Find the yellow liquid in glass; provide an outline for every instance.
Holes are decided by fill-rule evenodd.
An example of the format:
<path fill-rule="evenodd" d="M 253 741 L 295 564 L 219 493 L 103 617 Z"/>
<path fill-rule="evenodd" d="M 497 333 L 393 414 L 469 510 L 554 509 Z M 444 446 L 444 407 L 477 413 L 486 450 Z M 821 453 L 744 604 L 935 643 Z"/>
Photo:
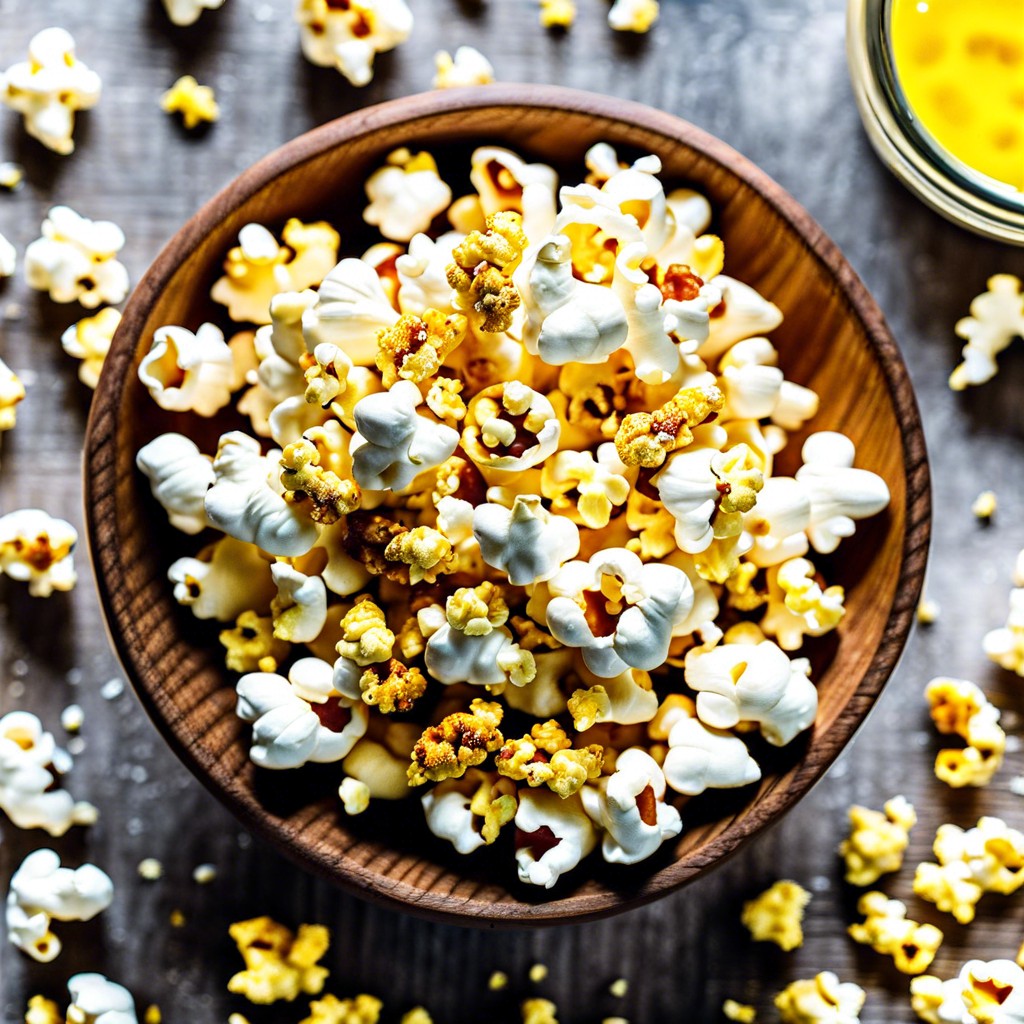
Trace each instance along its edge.
<path fill-rule="evenodd" d="M 1024 0 L 893 0 L 891 28 L 895 63 L 901 86 L 916 117 L 936 142 L 961 162 L 990 177 L 1024 191 Z"/>

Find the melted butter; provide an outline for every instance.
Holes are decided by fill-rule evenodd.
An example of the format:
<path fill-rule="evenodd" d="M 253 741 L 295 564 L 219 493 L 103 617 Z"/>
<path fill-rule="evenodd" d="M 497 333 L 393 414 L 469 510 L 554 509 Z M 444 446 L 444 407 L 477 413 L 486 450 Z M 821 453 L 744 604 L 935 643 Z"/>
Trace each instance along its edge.
<path fill-rule="evenodd" d="M 957 159 L 984 174 L 1024 191 L 1024 0 L 893 0 L 891 31 L 897 74 L 912 111 L 935 141 Z"/>

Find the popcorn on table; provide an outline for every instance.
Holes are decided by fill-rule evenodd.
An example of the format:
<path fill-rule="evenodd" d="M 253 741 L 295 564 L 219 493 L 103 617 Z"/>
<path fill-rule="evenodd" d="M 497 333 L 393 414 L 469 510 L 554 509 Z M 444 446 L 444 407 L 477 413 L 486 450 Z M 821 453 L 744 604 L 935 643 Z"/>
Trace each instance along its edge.
<path fill-rule="evenodd" d="M 186 26 L 194 24 L 205 10 L 214 10 L 223 6 L 225 0 L 163 0 L 168 17 L 175 25 Z"/>
<path fill-rule="evenodd" d="M 439 51 L 435 57 L 436 71 L 432 86 L 437 89 L 477 86 L 493 83 L 495 79 L 494 69 L 490 61 L 478 50 L 470 46 L 464 45 L 457 48 L 453 56 L 447 51 Z"/>
<path fill-rule="evenodd" d="M 129 287 L 127 268 L 115 258 L 125 244 L 124 234 L 118 226 L 108 221 L 91 221 L 65 206 L 52 207 L 43 223 L 41 237 L 29 244 L 25 254 L 25 273 L 28 286 L 48 293 L 52 300 L 59 303 L 77 302 L 91 310 L 103 304 L 117 305 L 126 297 Z"/>
<path fill-rule="evenodd" d="M 186 75 L 178 78 L 171 87 L 161 98 L 160 105 L 165 112 L 171 114 L 181 114 L 185 130 L 191 130 L 204 123 L 213 123 L 219 119 L 220 113 L 213 88 L 205 85 L 200 85 L 192 75 Z"/>
<path fill-rule="evenodd" d="M 1024 971 L 1014 962 L 1006 959 L 990 961 L 972 960 L 965 963 L 957 977 L 944 981 L 929 975 L 914 978 L 911 983 L 911 1005 L 918 1017 L 930 1024 L 1018 1024 L 1024 1020 Z"/>
<path fill-rule="evenodd" d="M 1013 339 L 1024 334 L 1024 297 L 1021 293 L 1021 281 L 1011 274 L 998 274 L 988 279 L 987 290 L 972 301 L 969 315 L 956 323 L 954 332 L 967 342 L 962 351 L 963 361 L 954 370 L 949 379 L 949 386 L 956 391 L 985 383 L 994 377 L 998 371 L 996 356 L 1009 346 Z"/>
<path fill-rule="evenodd" d="M 280 1000 L 293 1001 L 301 994 L 318 995 L 322 992 L 329 970 L 317 964 L 329 949 L 330 937 L 328 929 L 319 925 L 302 924 L 296 933 L 268 917 L 264 916 L 234 923 L 230 926 L 229 933 L 245 962 L 245 970 L 235 974 L 228 982 L 228 991 L 242 995 L 254 1004 L 267 1005 Z"/>
<path fill-rule="evenodd" d="M 16 422 L 17 406 L 25 397 L 25 389 L 19 377 L 0 358 L 0 433 L 14 428 Z"/>
<path fill-rule="evenodd" d="M 1008 618 L 1004 626 L 988 632 L 983 639 L 983 648 L 988 657 L 1005 669 L 1015 672 L 1018 676 L 1024 676 L 1024 549 L 1017 556 L 1013 579 L 1015 587 L 1010 593 Z"/>
<path fill-rule="evenodd" d="M 852 982 L 841 982 L 833 972 L 821 972 L 815 978 L 795 981 L 775 997 L 775 1004 L 783 1024 L 858 1024 L 860 1011 L 866 999 L 864 990 Z"/>
<path fill-rule="evenodd" d="M 106 307 L 93 316 L 85 318 L 67 328 L 61 336 L 61 344 L 64 351 L 70 356 L 81 361 L 78 370 L 79 379 L 88 387 L 95 390 L 114 335 L 120 323 L 121 313 L 112 307 Z"/>
<path fill-rule="evenodd" d="M 99 76 L 76 57 L 74 38 L 62 28 L 48 28 L 36 34 L 29 43 L 28 60 L 13 65 L 4 73 L 0 73 L 0 101 L 24 117 L 26 131 L 48 148 L 62 155 L 68 155 L 74 151 L 73 133 L 75 112 L 94 107 L 100 98 L 101 84 Z"/>
<path fill-rule="evenodd" d="M 113 885 L 109 877 L 95 866 L 88 864 L 74 870 L 62 867 L 59 855 L 52 850 L 41 849 L 27 856 L 12 877 L 6 907 L 6 923 L 9 941 L 38 962 L 47 963 L 56 958 L 61 950 L 61 942 L 51 929 L 51 921 L 88 921 L 107 908 L 113 900 Z"/>
<path fill-rule="evenodd" d="M 594 850 L 613 863 L 641 862 L 681 833 L 683 801 L 760 779 L 748 732 L 782 747 L 813 726 L 819 701 L 804 643 L 843 626 L 843 591 L 820 578 L 817 562 L 890 500 L 884 480 L 858 465 L 851 440 L 828 430 L 807 435 L 794 477 L 773 474 L 774 456 L 818 411 L 815 393 L 786 378 L 768 338 L 783 313 L 751 287 L 724 275 L 726 244 L 708 231 L 711 204 L 692 190 L 665 191 L 653 155 L 625 165 L 610 145 L 588 151 L 585 182 L 561 188 L 555 170 L 500 147 L 481 147 L 470 156 L 470 192 L 456 197 L 430 152 L 397 149 L 367 176 L 364 220 L 387 240 L 338 261 L 339 236 L 329 224 L 287 221 L 280 239 L 259 223 L 244 226 L 211 293 L 244 328 L 228 339 L 212 324 L 168 325 L 158 331 L 139 371 L 159 408 L 208 417 L 236 407 L 252 424 L 198 445 L 179 418 L 138 452 L 138 465 L 172 526 L 189 535 L 215 531 L 200 552 L 177 559 L 168 571 L 176 599 L 200 618 L 219 620 L 227 667 L 239 673 L 237 711 L 252 727 L 251 758 L 266 769 L 336 762 L 340 812 L 360 814 L 371 800 L 401 800 L 417 790 L 428 828 L 467 855 L 512 830 L 519 878 L 549 888 Z M 383 3 L 332 9 L 321 1 L 299 5 L 325 62 L 336 62 L 326 49 L 398 9 Z M 899 852 L 895 835 L 872 842 L 863 821 L 861 871 L 885 870 Z M 725 631 L 715 621 L 735 608 L 748 620 Z M 508 732 L 507 709 L 526 717 L 527 725 Z"/>
<path fill-rule="evenodd" d="M 56 1003 L 41 996 L 35 996 L 30 999 L 25 1019 L 26 1024 L 82 1024 L 138 1024 L 133 997 L 127 989 L 97 973 L 82 973 L 71 976 L 67 984 L 71 1002 L 62 1016 Z"/>
<path fill-rule="evenodd" d="M 1000 712 L 988 700 L 982 691 L 970 681 L 940 677 L 929 681 L 924 694 L 929 703 L 931 716 L 940 733 L 957 735 L 965 741 L 966 747 L 940 750 L 936 758 L 935 773 L 940 780 L 955 788 L 987 785 L 1003 762 L 1007 738 L 999 724 Z"/>
<path fill-rule="evenodd" d="M 0 575 L 5 574 L 13 580 L 28 583 L 28 593 L 35 597 L 50 597 L 54 591 L 70 591 L 78 580 L 71 556 L 78 539 L 77 531 L 66 521 L 54 518 L 40 509 L 18 509 L 0 517 Z"/>
<path fill-rule="evenodd" d="M 800 947 L 803 943 L 802 921 L 805 909 L 811 898 L 810 893 L 793 881 L 780 880 L 756 898 L 744 904 L 741 920 L 755 941 L 771 941 L 787 952 Z"/>
<path fill-rule="evenodd" d="M 611 28 L 617 31 L 628 31 L 636 33 L 647 33 L 658 18 L 660 4 L 655 0 L 615 0 L 608 14 L 608 22 Z"/>
<path fill-rule="evenodd" d="M 916 823 L 917 819 L 913 806 L 901 795 L 886 801 L 882 813 L 856 804 L 849 809 L 850 835 L 840 843 L 838 853 L 844 858 L 846 866 L 845 878 L 850 884 L 862 887 L 872 885 L 884 874 L 897 871 L 902 867 L 904 853 L 909 843 L 909 833 Z"/>
<path fill-rule="evenodd" d="M 902 902 L 889 898 L 883 893 L 875 891 L 865 894 L 858 903 L 858 912 L 865 917 L 865 922 L 852 924 L 847 931 L 855 941 L 871 946 L 875 951 L 892 957 L 897 970 L 907 974 L 920 974 L 930 965 L 943 939 L 943 933 L 931 924 L 920 924 L 907 918 L 907 908 Z"/>
<path fill-rule="evenodd" d="M 17 254 L 14 245 L 0 233 L 0 279 L 11 277 L 15 272 L 17 261 Z"/>

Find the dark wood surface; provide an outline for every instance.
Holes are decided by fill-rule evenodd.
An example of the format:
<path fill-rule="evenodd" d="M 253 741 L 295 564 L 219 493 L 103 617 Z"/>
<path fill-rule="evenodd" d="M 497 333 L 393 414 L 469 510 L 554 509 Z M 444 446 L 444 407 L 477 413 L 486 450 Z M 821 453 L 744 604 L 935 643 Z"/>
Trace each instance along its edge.
<path fill-rule="evenodd" d="M 33 602 L 14 585 L 0 580 L 0 710 L 27 707 L 58 733 L 60 708 L 75 700 L 85 708 L 84 749 L 67 784 L 74 794 L 101 806 L 101 823 L 53 843 L 70 859 L 92 859 L 115 877 L 116 903 L 92 925 L 63 925 L 66 949 L 53 966 L 31 966 L 6 943 L 0 949 L 0 1000 L 5 1024 L 19 1020 L 27 994 L 40 990 L 59 997 L 68 973 L 97 968 L 132 988 L 141 1006 L 157 1001 L 167 1021 L 216 1022 L 245 1007 L 223 989 L 237 962 L 226 934 L 226 922 L 259 913 L 332 925 L 331 989 L 342 996 L 363 989 L 385 995 L 392 1016 L 421 1001 L 440 1022 L 515 1018 L 513 1000 L 537 992 L 557 1001 L 563 1021 L 596 1021 L 615 1014 L 636 1022 L 715 1021 L 723 997 L 762 1003 L 787 980 L 829 968 L 869 989 L 864 1022 L 910 1021 L 906 979 L 844 936 L 857 895 L 843 885 L 834 847 L 845 830 L 845 808 L 855 800 L 876 806 L 900 790 L 915 802 L 920 816 L 904 871 L 886 882 L 886 891 L 908 898 L 913 863 L 927 856 L 935 827 L 946 819 L 968 826 L 983 812 L 1023 824 L 1024 806 L 1008 785 L 1020 770 L 1020 681 L 989 665 L 979 649 L 982 634 L 1004 620 L 1012 559 L 1024 542 L 1022 357 L 1012 353 L 997 381 L 967 396 L 953 396 L 944 385 L 959 348 L 951 327 L 993 271 L 1024 271 L 1021 253 L 968 236 L 923 208 L 891 180 L 869 151 L 852 102 L 843 57 L 843 10 L 838 0 L 664 2 L 662 21 L 647 40 L 617 38 L 604 24 L 604 0 L 585 0 L 575 29 L 563 39 L 543 35 L 530 0 L 495 3 L 417 0 L 418 31 L 406 46 L 381 62 L 377 81 L 362 93 L 302 61 L 285 0 L 232 0 L 191 30 L 172 30 L 157 3 L 0 0 L 0 65 L 19 59 L 32 32 L 53 23 L 75 33 L 81 56 L 102 74 L 107 94 L 78 130 L 79 152 L 63 161 L 26 140 L 12 114 L 0 120 L 0 153 L 27 164 L 30 184 L 16 196 L 0 196 L 0 231 L 24 250 L 53 201 L 118 222 L 129 236 L 124 258 L 137 281 L 162 244 L 206 198 L 269 149 L 316 124 L 361 105 L 428 87 L 434 49 L 471 41 L 492 57 L 500 78 L 557 83 L 605 91 L 680 114 L 740 149 L 788 189 L 836 240 L 888 315 L 917 386 L 930 447 L 935 487 L 935 530 L 929 593 L 944 605 L 941 622 L 914 638 L 899 670 L 853 747 L 793 814 L 721 870 L 676 895 L 612 921 L 545 931 L 486 934 L 420 922 L 368 906 L 298 872 L 260 841 L 250 839 L 169 752 L 130 693 L 105 702 L 99 686 L 120 672 L 108 646 L 83 549 L 78 556 L 81 584 L 70 597 Z M 59 334 L 79 313 L 31 295 L 17 279 L 0 288 L 0 356 L 32 378 L 17 430 L 3 438 L 0 509 L 38 504 L 82 527 L 78 467 L 89 396 L 58 344 Z M 953 794 L 930 775 L 935 743 L 919 691 L 936 674 L 967 675 L 993 692 L 1012 740 L 1006 765 L 989 790 Z M 1014 898 L 986 897 L 976 923 L 964 929 L 912 899 L 916 917 L 941 923 L 948 935 L 934 970 L 946 977 L 968 956 L 1012 956 L 1024 932 L 1024 907 Z M 812 889 L 804 949 L 790 955 L 749 943 L 737 920 L 741 902 L 781 875 Z M 188 138 L 155 107 L 161 91 L 185 71 L 218 87 L 224 119 L 201 138 Z M 0 885 L 45 835 L 2 824 Z M 996 522 L 984 528 L 970 514 L 973 497 L 990 486 L 1001 498 Z M 142 883 L 135 867 L 147 855 L 162 859 L 168 874 L 158 883 Z M 191 882 L 192 867 L 206 860 L 219 865 L 219 879 L 207 888 Z M 297 1007 L 251 1015 L 254 1021 L 297 1021 L 305 1011 Z M 486 992 L 486 977 L 500 967 L 513 981 L 501 996 Z M 535 987 L 525 977 L 534 961 L 549 964 L 549 979 Z M 626 999 L 612 999 L 606 985 L 620 975 L 632 983 Z M 167 923 L 174 908 L 188 917 L 182 930 Z"/>

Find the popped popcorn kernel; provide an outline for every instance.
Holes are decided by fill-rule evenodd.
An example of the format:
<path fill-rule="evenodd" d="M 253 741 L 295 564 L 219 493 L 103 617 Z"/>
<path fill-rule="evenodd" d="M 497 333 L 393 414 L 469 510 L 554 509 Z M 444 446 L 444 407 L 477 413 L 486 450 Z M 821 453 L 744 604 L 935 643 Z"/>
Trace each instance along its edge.
<path fill-rule="evenodd" d="M 228 991 L 245 996 L 253 1004 L 266 1005 L 280 1000 L 293 1001 L 301 994 L 317 995 L 322 991 L 329 971 L 316 964 L 329 949 L 330 937 L 328 929 L 319 925 L 300 924 L 297 934 L 266 916 L 233 923 L 228 930 L 245 962 L 245 970 L 235 974 L 228 982 Z"/>
<path fill-rule="evenodd" d="M 558 1024 L 557 1015 L 557 1006 L 551 1001 L 544 999 L 528 999 L 521 1003 L 522 1024 Z"/>
<path fill-rule="evenodd" d="M 206 885 L 211 883 L 217 878 L 217 869 L 215 865 L 211 863 L 205 863 L 197 866 L 192 873 L 192 877 L 194 882 L 201 885 Z"/>
<path fill-rule="evenodd" d="M 918 623 L 925 626 L 931 625 L 938 621 L 941 614 L 941 607 L 938 602 L 927 597 L 922 597 L 916 610 L 916 618 Z"/>
<path fill-rule="evenodd" d="M 543 28 L 569 29 L 575 21 L 577 10 L 574 0 L 539 0 L 540 8 L 540 23 Z"/>
<path fill-rule="evenodd" d="M 604 752 L 602 745 L 596 744 L 573 750 L 571 742 L 557 722 L 553 720 L 544 723 L 536 723 L 529 734 L 518 739 L 507 740 L 496 755 L 495 764 L 500 774 L 517 781 L 526 781 L 531 788 L 545 785 L 560 797 L 566 798 L 579 791 L 588 780 L 597 779 L 601 774 Z"/>
<path fill-rule="evenodd" d="M 1018 676 L 1024 676 L 1024 567 L 1024 551 L 1018 557 L 1014 580 L 1018 586 L 1010 592 L 1009 611 L 1006 623 L 1003 627 L 988 632 L 983 639 L 983 649 L 988 657 L 1006 670 L 1015 672 Z"/>
<path fill-rule="evenodd" d="M 94 390 L 97 386 L 99 377 L 115 333 L 121 321 L 121 313 L 112 307 L 106 307 L 93 316 L 85 318 L 67 328 L 61 336 L 61 344 L 64 351 L 73 358 L 81 360 L 77 375 L 82 383 Z"/>
<path fill-rule="evenodd" d="M 187 924 L 187 919 L 184 913 L 179 909 L 173 909 L 170 913 L 168 919 L 169 923 L 172 928 L 182 928 Z"/>
<path fill-rule="evenodd" d="M 252 610 L 246 610 L 237 617 L 235 628 L 222 630 L 219 634 L 219 641 L 225 649 L 225 663 L 230 670 L 241 673 L 257 671 L 272 672 L 288 657 L 288 644 L 274 635 L 274 621 L 272 617 L 262 616 Z"/>
<path fill-rule="evenodd" d="M 933 925 L 923 924 L 907 919 L 907 908 L 901 901 L 887 898 L 885 894 L 875 891 L 863 895 L 858 903 L 858 912 L 866 918 L 864 922 L 851 925 L 847 931 L 856 942 L 869 945 L 877 952 L 892 957 L 897 970 L 906 974 L 920 974 L 930 965 L 943 939 L 943 933 Z"/>
<path fill-rule="evenodd" d="M 775 997 L 775 1005 L 779 1011 L 783 1024 L 858 1024 L 860 1010 L 865 1002 L 865 991 L 853 983 L 840 983 L 836 975 L 830 972 L 821 972 L 813 979 L 795 981 Z"/>
<path fill-rule="evenodd" d="M 400 1020 L 400 1024 L 433 1024 L 433 1019 L 427 1010 L 421 1006 L 417 1006 L 405 1013 Z"/>
<path fill-rule="evenodd" d="M 578 452 L 566 449 L 557 453 L 555 457 L 546 461 L 541 474 L 541 494 L 551 500 L 551 512 L 567 515 L 587 528 L 600 529 L 607 527 L 614 509 L 625 504 L 632 491 L 630 480 L 621 472 L 624 468 L 613 456 L 611 445 L 601 445 L 596 456 L 590 451 Z M 577 498 L 570 497 L 574 491 Z"/>
<path fill-rule="evenodd" d="M 344 532 L 343 545 L 349 556 L 362 565 L 370 576 L 379 576 L 402 583 L 408 583 L 408 565 L 386 559 L 385 552 L 392 541 L 407 531 L 406 527 L 376 512 L 357 510 L 345 517 L 343 524 Z"/>
<path fill-rule="evenodd" d="M 567 702 L 567 709 L 572 717 L 574 726 L 578 732 L 585 732 L 600 721 L 606 720 L 611 709 L 611 701 L 604 686 L 597 684 L 585 690 L 581 689 L 575 690 Z"/>
<path fill-rule="evenodd" d="M 18 190 L 23 186 L 25 174 L 24 169 L 21 165 L 10 161 L 0 161 L 0 188 L 13 192 Z"/>
<path fill-rule="evenodd" d="M 365 783 L 351 777 L 346 777 L 342 782 L 338 791 L 346 814 L 353 815 L 362 813 L 368 808 L 371 797 L 370 787 Z"/>
<path fill-rule="evenodd" d="M 724 405 L 724 397 L 720 389 L 713 385 L 693 388 L 681 388 L 668 403 L 651 413 L 631 413 L 624 418 L 615 435 L 615 447 L 620 459 L 625 465 L 658 468 L 664 463 L 669 453 L 691 444 L 693 440 L 692 428 L 714 418 Z"/>
<path fill-rule="evenodd" d="M 508 975 L 502 971 L 493 971 L 488 980 L 488 989 L 492 991 L 500 991 L 507 987 L 508 981 Z"/>
<path fill-rule="evenodd" d="M 159 1006 L 152 1004 L 144 1010 L 143 1019 L 144 1024 L 162 1024 L 163 1016 Z"/>
<path fill-rule="evenodd" d="M 476 698 L 471 702 L 469 712 L 459 712 L 448 715 L 435 726 L 428 727 L 413 747 L 411 764 L 408 771 L 410 786 L 421 785 L 428 781 L 441 781 L 448 778 L 460 778 L 469 768 L 483 763 L 489 753 L 499 749 L 504 741 L 499 728 L 503 715 L 503 706 Z"/>
<path fill-rule="evenodd" d="M 65 1019 L 58 1006 L 55 1002 L 40 995 L 34 995 L 29 1000 L 24 1020 L 26 1024 L 65 1024 Z"/>
<path fill-rule="evenodd" d="M 549 971 L 547 966 L 542 963 L 536 963 L 530 966 L 528 974 L 529 980 L 535 984 L 543 981 L 547 978 Z"/>
<path fill-rule="evenodd" d="M 427 680 L 418 667 L 408 667 L 393 657 L 387 663 L 385 676 L 385 666 L 379 664 L 368 666 L 360 678 L 359 683 L 363 701 L 368 705 L 377 707 L 382 714 L 411 711 L 416 701 L 426 692 Z"/>
<path fill-rule="evenodd" d="M 972 301 L 969 315 L 955 324 L 955 333 L 967 341 L 962 351 L 963 361 L 954 370 L 949 379 L 949 387 L 955 391 L 982 384 L 993 378 L 998 371 L 996 356 L 1010 345 L 1013 339 L 1024 334 L 1024 297 L 1021 293 L 1021 281 L 1013 275 L 997 274 L 987 280 L 987 290 Z"/>
<path fill-rule="evenodd" d="M 137 870 L 138 874 L 143 880 L 150 881 L 155 881 L 161 879 L 164 873 L 164 869 L 162 864 L 157 858 L 145 858 L 139 864 Z"/>
<path fill-rule="evenodd" d="M 321 466 L 321 454 L 313 442 L 304 437 L 286 446 L 281 457 L 281 478 L 285 500 L 302 510 L 314 522 L 328 527 L 359 507 L 361 495 L 358 485 L 353 480 L 343 480 L 330 470 Z"/>
<path fill-rule="evenodd" d="M 383 1002 L 370 994 L 361 993 L 350 999 L 341 1000 L 330 994 L 310 1003 L 310 1015 L 299 1024 L 378 1024 Z"/>
<path fill-rule="evenodd" d="M 220 113 L 213 88 L 199 84 L 193 76 L 187 75 L 178 78 L 172 86 L 162 96 L 160 102 L 161 109 L 169 114 L 181 114 L 185 129 L 192 130 L 204 123 L 213 123 L 219 119 Z"/>
<path fill-rule="evenodd" d="M 0 359 L 0 433 L 12 429 L 16 422 L 17 406 L 25 397 L 25 388 L 19 377 Z"/>
<path fill-rule="evenodd" d="M 984 521 L 988 521 L 992 519 L 997 509 L 997 496 L 995 492 L 991 490 L 987 490 L 980 493 L 972 504 L 971 509 L 973 515 L 978 519 Z"/>
<path fill-rule="evenodd" d="M 469 636 L 478 636 L 487 635 L 505 623 L 509 616 L 509 610 L 501 588 L 487 580 L 475 587 L 462 587 L 455 591 L 447 600 L 445 610 L 447 621 L 451 627 Z"/>
<path fill-rule="evenodd" d="M 454 56 L 447 51 L 438 51 L 435 56 L 435 74 L 432 85 L 436 89 L 486 85 L 494 82 L 495 78 L 494 69 L 490 61 L 478 50 L 470 46 L 462 45 L 456 50 Z"/>
<path fill-rule="evenodd" d="M 658 18 L 660 11 L 659 3 L 655 0 L 616 0 L 608 14 L 608 23 L 615 31 L 627 31 L 637 33 L 647 33 Z"/>
<path fill-rule="evenodd" d="M 839 852 L 846 864 L 845 878 L 850 884 L 863 887 L 874 884 L 883 874 L 898 871 L 902 865 L 904 853 L 909 843 L 909 831 L 916 824 L 917 818 L 912 806 L 903 796 L 896 796 L 885 803 L 883 813 L 858 805 L 849 808 L 850 834 L 839 846 Z"/>
<path fill-rule="evenodd" d="M 453 262 L 447 269 L 448 282 L 457 294 L 457 307 L 465 312 L 474 311 L 477 315 L 476 327 L 484 333 L 497 334 L 508 330 L 512 322 L 512 315 L 522 302 L 510 277 L 521 260 L 527 241 L 523 231 L 521 214 L 510 211 L 502 211 L 487 216 L 485 232 L 473 231 L 452 251 Z"/>
<path fill-rule="evenodd" d="M 616 998 L 623 998 L 627 993 L 629 988 L 629 984 L 627 980 L 623 978 L 618 978 L 611 983 L 609 987 L 609 993 Z"/>
<path fill-rule="evenodd" d="M 308 404 L 314 404 L 326 409 L 330 408 L 332 403 L 348 391 L 348 378 L 353 369 L 352 359 L 339 347 L 330 343 L 324 342 L 315 346 L 310 356 L 300 356 L 300 365 L 310 362 L 303 372 L 305 387 L 303 397 Z"/>
<path fill-rule="evenodd" d="M 781 879 L 755 899 L 745 903 L 741 917 L 742 924 L 748 928 L 754 941 L 771 941 L 787 952 L 800 947 L 803 943 L 802 921 L 804 910 L 811 898 L 810 893 L 794 882 Z"/>
<path fill-rule="evenodd" d="M 50 597 L 54 591 L 70 591 L 78 580 L 71 557 L 78 538 L 77 531 L 67 522 L 51 517 L 44 511 L 37 509 L 20 509 L 0 516 L 0 574 L 5 574 L 14 580 L 27 583 L 29 594 L 34 597 Z"/>
<path fill-rule="evenodd" d="M 458 554 L 450 541 L 439 531 L 427 526 L 419 526 L 399 535 L 389 542 L 384 554 L 385 558 L 391 561 L 401 562 L 409 566 L 409 583 L 414 584 L 422 582 L 435 583 L 439 575 L 457 571 L 459 564 Z"/>
<path fill-rule="evenodd" d="M 416 234 L 428 232 L 434 218 L 448 206 L 452 198 L 451 188 L 440 178 L 435 160 L 429 153 L 424 151 L 414 154 L 405 147 L 389 153 L 385 165 L 372 173 L 365 183 L 365 192 L 370 202 L 362 214 L 366 223 L 377 227 L 384 237 L 397 242 L 409 242 Z"/>
<path fill-rule="evenodd" d="M 342 638 L 337 645 L 337 653 L 361 666 L 391 660 L 396 636 L 387 626 L 384 611 L 367 595 L 361 595 L 341 620 L 340 627 Z"/>
<path fill-rule="evenodd" d="M 756 1018 L 756 1007 L 746 1004 L 742 1004 L 735 1000 L 731 999 L 726 999 L 723 1004 L 722 1009 L 723 1016 L 728 1020 L 736 1022 L 740 1024 L 755 1024 Z"/>
<path fill-rule="evenodd" d="M 1006 745 L 1005 733 L 998 724 L 1000 714 L 976 685 L 968 681 L 940 677 L 929 681 L 925 691 L 933 721 L 941 733 L 958 735 L 967 743 L 963 749 L 943 749 L 936 755 L 935 774 L 942 781 L 955 788 L 966 786 L 980 787 L 988 784 L 1002 763 Z"/>
<path fill-rule="evenodd" d="M 204 10 L 212 10 L 220 8 L 226 0 L 164 0 L 164 6 L 170 20 L 174 25 L 182 27 L 192 25 L 197 21 Z"/>
<path fill-rule="evenodd" d="M 403 314 L 393 326 L 382 331 L 378 338 L 376 365 L 381 372 L 385 388 L 389 388 L 400 378 L 420 383 L 435 375 L 447 358 L 465 339 L 468 326 L 467 318 L 460 314 L 446 314 L 435 309 L 426 309 L 422 315 Z"/>
<path fill-rule="evenodd" d="M 447 422 L 456 422 L 464 419 L 467 409 L 465 402 L 460 396 L 464 386 L 463 382 L 457 378 L 437 377 L 432 383 L 426 397 L 426 402 L 431 411 L 440 419 Z"/>

